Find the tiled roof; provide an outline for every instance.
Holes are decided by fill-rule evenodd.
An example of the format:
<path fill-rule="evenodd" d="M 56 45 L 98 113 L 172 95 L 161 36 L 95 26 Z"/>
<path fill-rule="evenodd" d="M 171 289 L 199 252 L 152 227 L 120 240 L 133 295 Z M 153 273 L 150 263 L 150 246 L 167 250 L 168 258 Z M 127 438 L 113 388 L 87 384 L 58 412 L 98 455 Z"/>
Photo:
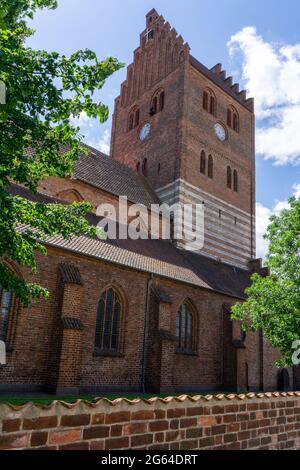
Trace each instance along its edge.
<path fill-rule="evenodd" d="M 250 271 L 244 270 L 216 261 L 195 253 L 177 249 L 171 242 L 164 240 L 130 240 L 103 240 L 81 236 L 67 240 L 60 236 L 48 237 L 46 244 L 55 247 L 97 259 L 113 263 L 139 271 L 153 274 L 214 291 L 238 298 L 244 298 L 244 289 L 250 284 Z M 24 188 L 12 184 L 10 190 L 12 194 L 18 194 L 29 199 L 41 202 L 58 202 L 54 199 L 40 194 L 34 195 Z M 96 225 L 100 219 L 93 214 L 89 214 L 88 218 L 91 224 Z"/>
<path fill-rule="evenodd" d="M 75 164 L 73 178 L 86 183 L 117 196 L 126 196 L 130 202 L 142 204 L 148 207 L 152 204 L 159 204 L 160 200 L 145 177 L 127 166 L 113 159 L 94 148 L 85 145 L 88 151 L 88 155 L 82 155 Z M 66 152 L 67 148 L 62 146 L 60 150 L 62 153 Z M 28 148 L 27 152 L 30 156 L 33 152 Z"/>
<path fill-rule="evenodd" d="M 159 204 L 159 199 L 152 189 L 144 176 L 137 173 L 127 166 L 113 159 L 97 150 L 87 146 L 89 151 L 88 156 L 82 156 L 75 164 L 74 178 L 92 185 L 103 190 L 119 196 L 126 195 L 129 201 L 146 205 L 148 207 L 152 204 Z"/>

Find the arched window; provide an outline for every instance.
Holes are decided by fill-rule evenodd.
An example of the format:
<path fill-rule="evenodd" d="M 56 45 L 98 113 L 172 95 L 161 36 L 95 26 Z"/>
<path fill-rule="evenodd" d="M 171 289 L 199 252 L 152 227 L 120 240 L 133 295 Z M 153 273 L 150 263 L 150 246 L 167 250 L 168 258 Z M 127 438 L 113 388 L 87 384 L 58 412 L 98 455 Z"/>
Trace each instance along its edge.
<path fill-rule="evenodd" d="M 231 189 L 232 187 L 232 171 L 230 166 L 228 166 L 227 169 L 227 188 Z"/>
<path fill-rule="evenodd" d="M 140 162 L 137 162 L 136 167 L 136 171 L 139 172 L 140 170 Z"/>
<path fill-rule="evenodd" d="M 211 179 L 213 179 L 213 157 L 210 155 L 209 154 L 208 161 L 208 177 Z"/>
<path fill-rule="evenodd" d="M 189 302 L 184 302 L 180 307 L 177 313 L 177 323 L 176 327 L 177 345 L 177 350 L 180 352 L 192 353 L 197 351 L 197 322 L 196 313 Z"/>
<path fill-rule="evenodd" d="M 239 116 L 237 110 L 232 106 L 230 106 L 227 111 L 227 125 L 234 130 L 234 131 L 239 132 Z"/>
<path fill-rule="evenodd" d="M 134 125 L 134 113 L 132 113 L 129 115 L 128 124 L 128 131 L 131 131 L 133 129 Z"/>
<path fill-rule="evenodd" d="M 236 192 L 238 192 L 238 175 L 237 170 L 234 170 L 233 175 L 233 190 Z"/>
<path fill-rule="evenodd" d="M 128 131 L 130 131 L 137 127 L 139 124 L 139 119 L 140 115 L 139 108 L 134 108 L 134 109 L 130 111 L 128 119 Z"/>
<path fill-rule="evenodd" d="M 210 98 L 210 114 L 215 115 L 216 109 L 216 100 L 214 96 L 212 95 Z"/>
<path fill-rule="evenodd" d="M 206 172 L 206 155 L 204 151 L 201 152 L 200 163 L 200 173 L 205 174 Z"/>
<path fill-rule="evenodd" d="M 71 189 L 73 188 L 66 190 L 62 191 L 57 194 L 57 198 L 70 203 L 75 202 L 79 202 L 84 200 L 84 197 L 75 189 Z"/>
<path fill-rule="evenodd" d="M 216 98 L 212 90 L 208 89 L 203 92 L 203 107 L 206 111 L 215 116 L 216 116 L 217 104 Z"/>
<path fill-rule="evenodd" d="M 150 109 L 150 116 L 152 116 L 157 113 L 162 111 L 164 109 L 165 99 L 165 92 L 161 89 L 156 91 L 151 100 Z"/>
<path fill-rule="evenodd" d="M 4 291 L 0 285 L 0 340 L 6 342 L 7 340 L 8 327 L 12 308 L 13 300 L 13 296 L 11 291 Z"/>
<path fill-rule="evenodd" d="M 151 107 L 150 111 L 151 115 L 153 115 L 157 113 L 157 108 L 158 110 L 157 103 L 157 96 L 154 96 L 151 103 Z"/>
<path fill-rule="evenodd" d="M 98 305 L 95 338 L 95 351 L 101 352 L 118 352 L 121 347 L 121 342 L 120 338 L 122 317 L 123 314 L 122 301 L 115 289 L 111 288 L 103 292 Z"/>
<path fill-rule="evenodd" d="M 147 158 L 144 158 L 142 166 L 142 172 L 144 176 L 147 176 Z"/>

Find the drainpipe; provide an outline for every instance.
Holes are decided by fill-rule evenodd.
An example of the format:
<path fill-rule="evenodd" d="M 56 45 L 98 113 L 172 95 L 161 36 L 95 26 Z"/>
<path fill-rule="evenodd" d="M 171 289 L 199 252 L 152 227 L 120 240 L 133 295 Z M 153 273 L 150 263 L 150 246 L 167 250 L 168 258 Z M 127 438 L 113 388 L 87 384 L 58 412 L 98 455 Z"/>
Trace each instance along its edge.
<path fill-rule="evenodd" d="M 149 310 L 150 298 L 151 288 L 153 281 L 153 275 L 151 272 L 151 276 L 147 281 L 147 285 L 145 301 L 144 327 L 143 348 L 142 355 L 141 380 L 141 389 L 142 393 L 145 393 L 145 375 L 146 369 L 147 347 L 148 334 L 149 320 Z"/>
<path fill-rule="evenodd" d="M 259 333 L 259 366 L 260 382 L 259 387 L 260 385 L 260 391 L 263 392 L 264 390 L 264 339 L 263 332 L 260 328 Z"/>

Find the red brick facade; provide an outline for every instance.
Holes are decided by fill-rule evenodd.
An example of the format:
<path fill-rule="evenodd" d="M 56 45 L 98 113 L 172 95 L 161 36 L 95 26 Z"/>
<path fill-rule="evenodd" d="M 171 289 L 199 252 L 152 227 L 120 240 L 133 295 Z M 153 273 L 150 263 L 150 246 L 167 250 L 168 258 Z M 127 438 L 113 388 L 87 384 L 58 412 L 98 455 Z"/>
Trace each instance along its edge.
<path fill-rule="evenodd" d="M 39 271 L 36 275 L 27 274 L 27 280 L 39 282 L 50 291 L 50 299 L 33 302 L 31 306 L 16 313 L 16 330 L 9 348 L 7 365 L 0 368 L 0 386 L 2 390 L 46 390 L 60 393 L 113 390 L 124 391 L 129 390 L 159 392 L 213 390 L 243 390 L 276 389 L 278 372 L 274 366 L 275 352 L 265 344 L 262 351 L 259 341 L 259 334 L 248 333 L 244 346 L 235 347 L 233 341 L 240 338 L 239 326 L 233 327 L 228 309 L 224 307 L 234 303 L 236 299 L 202 289 L 91 259 L 70 254 L 61 250 L 49 249 L 48 257 L 38 256 Z M 122 326 L 123 347 L 120 355 L 114 357 L 95 354 L 94 347 L 97 307 L 102 292 L 110 286 L 114 286 L 124 295 L 124 322 Z M 198 317 L 197 338 L 197 352 L 192 355 L 176 352 L 176 317 L 179 306 L 188 298 L 195 305 Z M 71 264 L 79 269 L 82 284 L 63 283 L 60 270 L 61 263 Z M 78 318 L 78 326 L 70 328 L 63 324 L 64 317 Z M 167 302 L 156 298 L 156 287 L 164 290 L 169 298 Z M 147 317 L 150 324 L 146 329 L 145 324 Z M 147 296 L 149 305 L 147 310 Z"/>
<path fill-rule="evenodd" d="M 176 399 L 129 402 L 121 399 L 115 402 L 101 401 L 92 404 L 81 402 L 71 405 L 55 401 L 51 406 L 43 408 L 32 405 L 14 408 L 8 405 L 0 404 L 0 450 L 34 449 L 39 450 L 103 450 L 126 449 L 155 450 L 273 450 L 300 449 L 300 403 L 299 394 L 277 394 L 272 395 L 250 395 L 207 397 L 181 397 Z"/>

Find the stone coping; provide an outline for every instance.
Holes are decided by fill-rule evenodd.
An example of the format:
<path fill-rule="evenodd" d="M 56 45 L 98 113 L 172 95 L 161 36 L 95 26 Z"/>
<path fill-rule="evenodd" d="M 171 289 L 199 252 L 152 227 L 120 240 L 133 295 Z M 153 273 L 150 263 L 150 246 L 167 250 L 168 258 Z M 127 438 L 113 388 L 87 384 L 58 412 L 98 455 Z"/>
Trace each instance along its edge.
<path fill-rule="evenodd" d="M 122 397 L 111 400 L 107 398 L 96 398 L 92 401 L 89 401 L 80 399 L 72 403 L 68 403 L 64 401 L 54 400 L 48 404 L 36 404 L 32 402 L 29 402 L 22 405 L 16 405 L 5 402 L 0 403 L 0 419 L 1 417 L 1 411 L 8 408 L 14 411 L 24 411 L 29 409 L 45 410 L 49 411 L 58 406 L 71 410 L 84 407 L 92 408 L 96 408 L 102 405 L 110 407 L 114 407 L 118 405 L 127 405 L 131 406 L 142 405 L 158 405 L 183 404 L 210 403 L 212 404 L 216 402 L 225 401 L 229 402 L 236 401 L 240 401 L 285 398 L 300 398 L 300 392 L 294 391 L 296 392 L 277 392 L 255 393 L 240 394 L 192 395 L 188 395 L 184 394 L 179 396 L 171 396 L 163 398 L 159 397 L 130 399 Z"/>

